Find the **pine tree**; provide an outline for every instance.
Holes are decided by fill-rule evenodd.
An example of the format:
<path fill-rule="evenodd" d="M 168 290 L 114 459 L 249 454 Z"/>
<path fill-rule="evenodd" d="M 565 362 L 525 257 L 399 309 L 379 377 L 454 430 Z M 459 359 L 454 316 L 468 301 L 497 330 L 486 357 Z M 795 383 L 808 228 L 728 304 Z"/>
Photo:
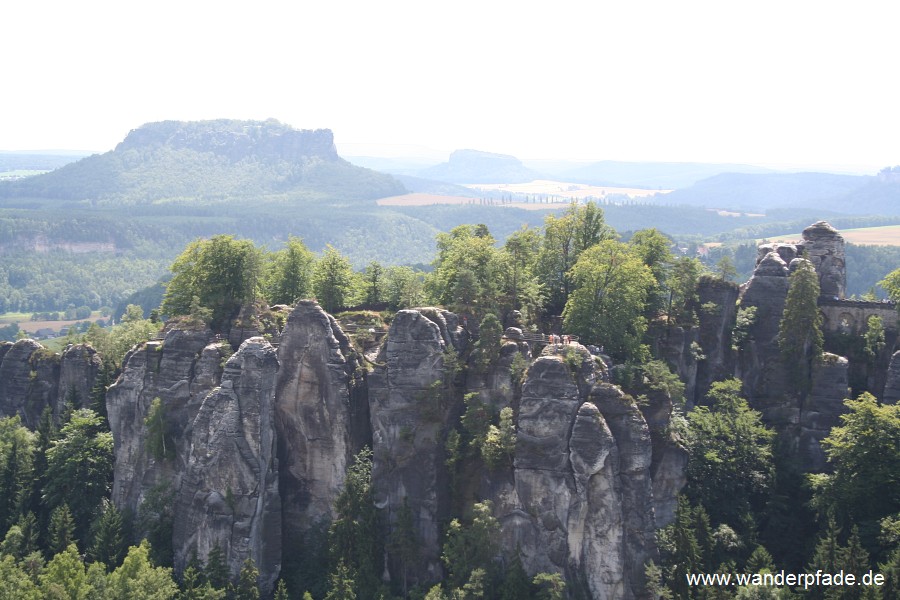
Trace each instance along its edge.
<path fill-rule="evenodd" d="M 745 571 L 751 574 L 766 572 L 774 572 L 775 568 L 772 556 L 764 547 L 760 545 L 753 552 L 747 561 Z"/>
<path fill-rule="evenodd" d="M 124 557 L 127 550 L 127 544 L 124 532 L 124 524 L 121 512 L 107 500 L 104 498 L 99 515 L 92 525 L 91 530 L 92 543 L 88 550 L 88 555 L 92 561 L 103 563 L 109 570 L 117 568 Z"/>
<path fill-rule="evenodd" d="M 507 569 L 501 588 L 501 600 L 521 600 L 533 597 L 532 584 L 523 567 L 521 560 L 520 554 L 517 550 Z"/>
<path fill-rule="evenodd" d="M 329 589 L 324 600 L 357 600 L 356 584 L 352 570 L 341 560 L 329 576 Z"/>
<path fill-rule="evenodd" d="M 216 544 L 210 551 L 207 557 L 207 563 L 205 568 L 207 581 L 216 589 L 226 589 L 229 581 L 229 573 L 225 558 L 224 551 L 220 545 Z"/>
<path fill-rule="evenodd" d="M 279 579 L 278 583 L 276 587 L 274 595 L 273 600 L 288 600 L 289 597 L 286 585 L 283 579 Z"/>
<path fill-rule="evenodd" d="M 900 598 L 900 546 L 893 551 L 886 563 L 879 563 L 879 571 L 885 576 L 885 581 L 881 591 L 884 600 L 888 600 L 894 598 Z"/>
<path fill-rule="evenodd" d="M 408 572 L 412 562 L 415 558 L 419 546 L 416 533 L 412 510 L 409 505 L 408 498 L 404 497 L 403 503 L 397 514 L 395 525 L 391 535 L 390 549 L 401 563 L 403 592 L 404 597 L 408 594 Z"/>
<path fill-rule="evenodd" d="M 75 531 L 75 522 L 67 504 L 63 503 L 52 511 L 50 519 L 50 523 L 48 531 L 48 550 L 51 556 L 59 553 L 65 551 L 70 544 L 74 543 Z"/>
<path fill-rule="evenodd" d="M 828 573 L 835 573 L 840 570 L 843 557 L 843 549 L 840 544 L 839 539 L 840 531 L 834 519 L 830 519 L 823 535 L 816 546 L 813 556 L 807 568 L 808 572 L 814 573 L 818 570 Z M 808 597 L 817 600 L 826 599 L 826 590 L 821 587 L 811 587 L 808 591 Z"/>
<path fill-rule="evenodd" d="M 260 596 L 258 585 L 259 571 L 252 558 L 247 558 L 244 562 L 240 571 L 237 583 L 234 587 L 234 593 L 231 597 L 235 600 L 259 600 Z"/>
<path fill-rule="evenodd" d="M 778 340 L 784 364 L 789 375 L 790 389 L 804 398 L 811 390 L 813 365 L 821 359 L 824 341 L 822 330 L 822 317 L 817 306 L 820 290 L 818 277 L 811 263 L 801 259 L 790 277 L 790 284 L 780 325 Z"/>

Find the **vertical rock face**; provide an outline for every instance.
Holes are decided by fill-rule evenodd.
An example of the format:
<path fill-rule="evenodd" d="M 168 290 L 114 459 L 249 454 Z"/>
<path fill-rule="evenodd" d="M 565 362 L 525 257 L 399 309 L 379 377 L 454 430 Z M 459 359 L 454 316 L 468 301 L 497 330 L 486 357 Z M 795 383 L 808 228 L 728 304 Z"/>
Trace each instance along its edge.
<path fill-rule="evenodd" d="M 712 383 L 732 377 L 735 366 L 735 357 L 732 347 L 732 332 L 735 326 L 737 309 L 736 303 L 740 292 L 739 286 L 729 282 L 713 279 L 702 279 L 698 287 L 699 318 L 698 341 L 704 359 L 699 361 L 693 396 L 686 393 L 689 402 L 696 404 L 706 395 Z"/>
<path fill-rule="evenodd" d="M 819 443 L 839 421 L 839 415 L 844 412 L 843 401 L 848 396 L 848 360 L 826 352 L 821 363 L 814 369 L 812 390 L 804 399 L 790 392 L 787 383 L 787 373 L 778 342 L 778 333 L 789 285 L 789 270 L 779 254 L 772 250 L 759 263 L 750 281 L 745 286 L 740 306 L 757 306 L 756 320 L 751 331 L 751 338 L 740 353 L 737 374 L 741 379 L 751 407 L 761 412 L 765 422 L 779 431 L 787 431 L 793 436 L 804 470 L 821 471 L 827 462 Z M 817 252 L 821 278 L 843 281 L 843 241 L 834 239 L 835 232 L 827 224 L 819 223 L 804 230 L 804 252 Z M 795 258 L 790 262 L 793 269 L 803 259 Z"/>
<path fill-rule="evenodd" d="M 277 377 L 276 400 L 276 427 L 278 438 L 278 452 L 286 539 L 297 540 L 318 522 L 330 520 L 335 499 L 343 486 L 346 469 L 353 455 L 368 440 L 358 430 L 367 428 L 367 405 L 359 400 L 357 391 L 361 386 L 358 362 L 348 340 L 332 317 L 324 312 L 315 302 L 300 301 L 292 312 L 282 334 L 278 354 L 282 367 Z"/>
<path fill-rule="evenodd" d="M 106 399 L 109 422 L 113 433 L 116 457 L 112 498 L 118 507 L 137 511 L 149 491 L 160 485 L 174 491 L 179 488 L 189 454 L 191 427 L 205 395 L 218 383 L 221 372 L 221 357 L 217 344 L 210 344 L 211 332 L 207 330 L 191 331 L 171 329 L 162 341 L 151 341 L 132 350 L 124 359 L 122 375 L 108 390 Z M 175 448 L 173 459 L 156 458 L 148 449 L 146 419 L 155 398 L 159 398 L 165 417 L 165 421 Z"/>
<path fill-rule="evenodd" d="M 516 446 L 511 484 L 494 486 L 495 513 L 501 524 L 502 545 L 510 552 L 517 547 L 527 572 L 565 572 L 569 580 L 580 586 L 580 593 L 593 598 L 643 598 L 644 590 L 643 564 L 656 555 L 653 479 L 651 475 L 652 447 L 648 425 L 633 400 L 616 387 L 602 381 L 602 370 L 585 350 L 580 367 L 552 351 L 534 361 L 529 368 L 519 404 Z"/>
<path fill-rule="evenodd" d="M 221 384 L 206 395 L 193 422 L 187 463 L 176 501 L 173 542 L 176 552 L 176 565 L 182 569 L 194 552 L 205 557 L 217 545 L 223 549 L 232 573 L 237 573 L 245 559 L 253 558 L 260 570 L 260 583 L 264 591 L 273 589 L 279 572 L 281 557 L 281 516 L 275 436 L 275 375 L 279 367 L 274 348 L 263 337 L 249 338 L 226 363 Z"/>
<path fill-rule="evenodd" d="M 57 405 L 61 407 L 67 399 L 72 399 L 76 407 L 86 406 L 90 398 L 94 383 L 101 364 L 101 358 L 92 347 L 86 344 L 70 345 L 63 351 L 60 362 L 60 368 Z"/>
<path fill-rule="evenodd" d="M 831 225 L 824 221 L 820 221 L 808 227 L 802 232 L 804 253 L 804 257 L 811 261 L 819 276 L 821 295 L 825 297 L 831 297 L 844 298 L 846 291 L 846 276 L 844 242 L 842 236 Z"/>
<path fill-rule="evenodd" d="M 19 415 L 24 425 L 32 429 L 36 428 L 42 412 L 48 406 L 53 410 L 54 414 L 58 414 L 60 356 L 46 350 L 36 340 L 24 339 L 11 344 L 7 343 L 2 344 L 0 358 L 0 415 L 5 416 Z"/>
<path fill-rule="evenodd" d="M 786 375 L 782 362 L 779 358 L 778 333 L 789 285 L 789 267 L 777 252 L 770 251 L 758 264 L 751 279 L 744 285 L 741 300 L 741 308 L 756 307 L 756 318 L 751 331 L 751 337 L 740 355 L 736 374 L 743 382 L 744 390 L 753 408 L 761 411 L 770 422 L 784 420 L 796 423 L 798 407 L 791 408 L 793 415 L 779 415 L 777 420 L 771 411 L 781 411 L 784 407 L 784 396 L 787 390 Z"/>
<path fill-rule="evenodd" d="M 473 367 L 470 379 L 450 368 L 466 358 L 468 335 L 451 312 L 433 308 L 399 311 L 368 377 L 338 323 L 313 302 L 300 302 L 291 314 L 276 348 L 260 336 L 247 339 L 232 356 L 230 345 L 206 331 L 170 329 L 164 339 L 141 344 L 127 355 L 122 374 L 107 393 L 107 408 L 115 442 L 114 503 L 137 512 L 150 494 L 163 489 L 170 492 L 176 569 L 182 569 L 194 553 L 203 560 L 216 545 L 222 548 L 233 577 L 247 557 L 257 562 L 263 593 L 270 592 L 297 539 L 302 544 L 317 524 L 330 519 L 351 458 L 363 445 L 372 444 L 375 500 L 387 529 L 395 525 L 399 509 L 407 504 L 412 512 L 418 556 L 402 565 L 412 584 L 442 580 L 440 527 L 464 501 L 491 500 L 501 528 L 498 542 L 507 557 L 519 548 L 527 572 L 562 572 L 583 597 L 621 599 L 644 598 L 643 565 L 657 554 L 652 533 L 665 517 L 680 486 L 678 454 L 665 436 L 672 400 L 654 397 L 642 412 L 631 398 L 607 382 L 607 368 L 580 345 L 554 345 L 530 365 L 522 382 L 510 376 L 510 366 L 523 349 L 513 342 L 503 346 L 498 360 L 487 369 Z M 95 355 L 88 348 L 69 348 L 62 358 L 53 360 L 34 343 L 0 345 L 0 392 L 19 399 L 3 411 L 17 412 L 32 404 L 56 405 L 64 396 L 61 381 L 81 395 L 95 375 Z M 515 408 L 516 444 L 508 461 L 489 469 L 474 452 L 466 454 L 476 477 L 467 477 L 464 493 L 454 499 L 446 466 L 446 435 L 458 426 L 464 392 L 476 392 L 489 408 Z M 41 389 L 30 384 L 32 369 L 55 369 Z M 148 426 L 150 416 L 161 419 L 162 428 Z"/>
<path fill-rule="evenodd" d="M 844 401 L 849 397 L 848 378 L 848 359 L 825 352 L 822 362 L 814 366 L 813 379 L 813 387 L 802 407 L 799 422 L 798 448 L 805 467 L 816 472 L 824 471 L 826 467 L 826 458 L 820 443 L 829 433 L 832 428 L 840 424 L 840 415 L 846 412 Z"/>
<path fill-rule="evenodd" d="M 426 580 L 439 580 L 442 572 L 440 560 L 439 519 L 447 511 L 446 476 L 444 465 L 443 439 L 449 412 L 442 390 L 445 349 L 455 351 L 463 342 L 463 333 L 458 325 L 456 315 L 439 309 L 420 309 L 399 311 L 391 325 L 386 342 L 377 359 L 379 364 L 369 376 L 369 402 L 373 447 L 373 479 L 377 506 L 385 511 L 388 523 L 406 501 L 411 509 L 419 548 L 417 563 L 411 570 Z"/>
<path fill-rule="evenodd" d="M 900 398 L 900 350 L 892 354 L 887 374 L 883 397 L 883 402 L 889 404 L 895 404 Z"/>
<path fill-rule="evenodd" d="M 35 340 L 26 339 L 0 345 L 0 416 L 19 414 L 25 425 L 32 428 L 36 427 L 44 408 L 49 407 L 57 418 L 66 401 L 71 401 L 75 407 L 85 406 L 89 401 L 96 376 L 100 366 L 100 357 L 92 347 L 86 344 L 68 345 L 60 356 L 44 348 Z"/>

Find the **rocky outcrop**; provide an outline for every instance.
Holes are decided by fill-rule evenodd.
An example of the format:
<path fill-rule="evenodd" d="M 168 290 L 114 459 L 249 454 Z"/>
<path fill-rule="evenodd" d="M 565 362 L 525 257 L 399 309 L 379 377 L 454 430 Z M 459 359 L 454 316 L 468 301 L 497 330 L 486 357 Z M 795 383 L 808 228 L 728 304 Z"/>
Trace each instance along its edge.
<path fill-rule="evenodd" d="M 743 388 L 751 405 L 766 416 L 768 411 L 782 408 L 787 387 L 787 380 L 777 340 L 779 327 L 789 286 L 789 267 L 777 252 L 771 250 L 758 264 L 751 279 L 742 287 L 741 309 L 755 307 L 756 315 L 749 336 L 739 355 L 736 375 L 743 381 Z"/>
<path fill-rule="evenodd" d="M 57 406 L 61 406 L 66 402 L 72 402 L 73 406 L 78 407 L 86 406 L 90 399 L 95 380 L 101 366 L 101 359 L 98 353 L 90 346 L 86 344 L 69 345 L 63 352 L 60 359 L 60 365 Z"/>
<path fill-rule="evenodd" d="M 332 132 L 326 129 L 316 130 L 297 130 L 273 120 L 263 122 L 226 120 L 192 122 L 166 121 L 146 124 L 132 131 L 116 148 L 117 152 L 133 149 L 143 150 L 159 146 L 165 146 L 175 149 L 188 149 L 200 152 L 212 152 L 236 161 L 252 156 L 299 162 L 314 157 L 327 160 L 339 160 Z"/>
<path fill-rule="evenodd" d="M 844 298 L 846 291 L 846 277 L 844 241 L 838 231 L 825 221 L 820 221 L 803 230 L 802 237 L 803 257 L 809 260 L 815 268 L 819 276 L 821 295 L 830 298 Z"/>
<path fill-rule="evenodd" d="M 314 301 L 300 301 L 291 313 L 281 337 L 278 354 L 282 367 L 277 377 L 275 410 L 280 477 L 286 539 L 298 543 L 313 525 L 331 520 L 334 501 L 342 488 L 346 470 L 353 455 L 368 442 L 368 407 L 366 402 L 362 368 L 347 338 L 332 317 L 324 312 Z"/>
<path fill-rule="evenodd" d="M 29 339 L 22 339 L 13 344 L 7 343 L 0 345 L 0 415 L 5 416 L 19 415 L 24 425 L 32 429 L 36 428 L 43 410 L 49 406 L 56 416 L 59 411 L 59 386 L 60 356 L 44 348 L 36 341 Z"/>
<path fill-rule="evenodd" d="M 741 289 L 731 282 L 710 278 L 701 278 L 698 287 L 698 315 L 699 323 L 697 335 L 698 350 L 703 358 L 698 361 L 696 379 L 692 396 L 690 388 L 686 389 L 686 396 L 690 404 L 697 404 L 707 394 L 713 382 L 727 379 L 733 376 L 735 367 L 735 353 L 732 347 L 732 332 L 735 326 L 737 310 L 737 301 Z"/>
<path fill-rule="evenodd" d="M 279 573 L 281 558 L 281 511 L 276 454 L 275 407 L 275 375 L 279 367 L 275 349 L 262 337 L 247 339 L 225 365 L 221 384 L 206 395 L 193 422 L 186 464 L 176 498 L 173 540 L 177 568 L 183 568 L 194 553 L 205 558 L 216 545 L 224 551 L 231 573 L 237 573 L 246 559 L 253 558 L 260 572 L 260 585 L 265 592 L 272 590 Z"/>
<path fill-rule="evenodd" d="M 86 344 L 69 344 L 60 355 L 46 349 L 34 340 L 24 339 L 13 343 L 0 344 L 0 415 L 7 416 L 18 414 L 27 427 L 35 428 L 45 408 L 49 407 L 57 419 L 67 401 L 77 408 L 87 405 L 100 365 L 100 358 L 92 347 Z"/>
<path fill-rule="evenodd" d="M 516 446 L 510 482 L 505 484 L 503 473 L 490 473 L 494 483 L 491 496 L 501 528 L 502 545 L 508 554 L 518 549 L 527 572 L 562 572 L 586 596 L 596 598 L 638 598 L 644 595 L 643 564 L 656 555 L 654 533 L 657 527 L 651 469 L 653 451 L 648 426 L 635 402 L 617 387 L 604 382 L 604 368 L 581 346 L 551 347 L 529 367 L 519 403 Z"/>
<path fill-rule="evenodd" d="M 228 353 L 217 343 L 210 343 L 212 335 L 209 330 L 193 330 L 171 329 L 162 341 L 155 340 L 136 347 L 125 356 L 121 377 L 108 389 L 106 400 L 109 423 L 113 433 L 116 458 L 112 498 L 119 508 L 137 512 L 149 492 L 155 488 L 177 491 L 188 460 L 192 425 L 206 394 L 219 383 L 223 353 Z M 153 402 L 158 397 L 173 449 L 169 458 L 155 457 L 147 445 L 147 427 L 145 423 Z"/>
<path fill-rule="evenodd" d="M 821 295 L 827 298 L 844 298 L 846 290 L 846 262 L 843 238 L 837 230 L 825 221 L 818 221 L 802 231 L 802 240 L 796 243 L 777 243 L 761 244 L 758 248 L 759 255 L 757 260 L 758 264 L 771 252 L 775 253 L 788 265 L 794 258 L 805 258 L 811 262 L 819 276 Z"/>
<path fill-rule="evenodd" d="M 900 350 L 892 354 L 887 374 L 882 402 L 889 404 L 896 404 L 900 398 Z"/>
<path fill-rule="evenodd" d="M 800 457 L 806 469 L 817 472 L 826 470 L 826 458 L 820 442 L 828 435 L 832 428 L 840 424 L 840 415 L 846 412 L 844 401 L 849 397 L 848 376 L 848 359 L 833 354 L 825 353 L 821 362 L 814 367 L 813 376 L 813 387 L 801 407 L 799 418 L 799 430 L 797 442 Z"/>
<path fill-rule="evenodd" d="M 386 341 L 376 361 L 377 365 L 368 379 L 373 458 L 373 480 L 376 506 L 384 511 L 388 524 L 406 502 L 412 511 L 419 553 L 410 571 L 418 575 L 414 580 L 437 581 L 442 575 L 439 521 L 448 512 L 447 477 L 444 465 L 444 439 L 451 407 L 448 389 L 455 374 L 445 371 L 445 352 L 457 353 L 465 344 L 465 335 L 454 314 L 437 308 L 399 311 L 391 324 Z"/>
<path fill-rule="evenodd" d="M 848 395 L 848 362 L 846 358 L 826 353 L 813 372 L 813 388 L 805 397 L 790 390 L 787 378 L 789 365 L 785 365 L 778 342 L 778 333 L 789 285 L 788 276 L 804 258 L 793 258 L 788 268 L 780 254 L 773 249 L 759 262 L 752 278 L 744 287 L 740 308 L 755 306 L 757 310 L 755 321 L 739 354 L 737 374 L 743 382 L 743 388 L 751 407 L 761 412 L 765 422 L 779 431 L 788 432 L 794 439 L 799 458 L 804 469 L 818 472 L 825 468 L 826 460 L 820 442 L 839 421 L 839 415 L 844 412 L 843 401 Z M 819 253 L 819 264 L 836 278 L 840 272 L 833 259 L 837 250 L 821 241 L 822 237 L 834 241 L 828 227 L 817 224 L 803 232 L 805 241 L 818 240 L 819 246 L 804 246 L 803 253 L 814 250 Z"/>

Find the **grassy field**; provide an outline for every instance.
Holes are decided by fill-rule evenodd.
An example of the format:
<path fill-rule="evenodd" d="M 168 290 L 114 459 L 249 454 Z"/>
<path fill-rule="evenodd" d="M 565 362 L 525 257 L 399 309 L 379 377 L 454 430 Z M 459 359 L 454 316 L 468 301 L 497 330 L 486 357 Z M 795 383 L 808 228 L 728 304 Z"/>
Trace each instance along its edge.
<path fill-rule="evenodd" d="M 0 326 L 14 323 L 18 323 L 20 329 L 30 333 L 37 331 L 44 328 L 50 328 L 57 332 L 62 328 L 73 324 L 77 322 L 88 321 L 93 321 L 102 318 L 99 311 L 93 311 L 88 319 L 67 320 L 45 321 L 30 321 L 32 313 L 20 313 L 11 312 L 0 314 Z"/>
<path fill-rule="evenodd" d="M 536 180 L 528 183 L 510 184 L 471 184 L 464 186 L 471 189 L 489 192 L 509 193 L 511 197 L 523 199 L 526 195 L 539 202 L 512 202 L 488 201 L 490 205 L 519 208 L 529 210 L 553 210 L 565 206 L 574 199 L 617 197 L 641 198 L 669 191 L 618 187 L 601 186 L 546 180 Z M 412 193 L 379 199 L 377 203 L 382 206 L 472 205 L 478 205 L 482 203 L 479 199 L 459 196 L 447 196 L 423 193 Z"/>
<path fill-rule="evenodd" d="M 544 196 L 567 203 L 570 199 L 601 198 L 611 195 L 627 196 L 633 198 L 647 197 L 660 193 L 665 193 L 672 190 L 656 190 L 648 189 L 602 186 L 547 180 L 536 180 L 528 183 L 508 184 L 471 184 L 465 186 L 474 189 L 499 192 L 507 192 L 514 194 Z"/>
<path fill-rule="evenodd" d="M 418 206 L 441 205 L 481 205 L 480 199 L 458 196 L 447 196 L 423 193 L 411 193 L 403 195 L 384 198 L 377 200 L 377 204 L 381 206 Z M 568 206 L 568 201 L 559 201 L 548 203 L 502 202 L 494 199 L 492 206 L 520 208 L 528 210 L 553 210 Z"/>
<path fill-rule="evenodd" d="M 840 232 L 846 242 L 859 245 L 900 246 L 900 225 L 884 226 L 841 230 Z M 799 233 L 792 233 L 766 237 L 764 241 L 776 242 L 791 242 L 800 240 L 803 236 Z M 759 239 L 758 242 L 762 242 L 764 239 Z"/>

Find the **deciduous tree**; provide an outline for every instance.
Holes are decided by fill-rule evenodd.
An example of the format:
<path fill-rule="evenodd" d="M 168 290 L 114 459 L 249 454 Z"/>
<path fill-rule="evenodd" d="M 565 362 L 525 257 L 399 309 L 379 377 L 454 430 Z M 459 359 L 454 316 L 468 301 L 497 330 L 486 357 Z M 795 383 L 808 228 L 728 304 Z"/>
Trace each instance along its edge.
<path fill-rule="evenodd" d="M 610 353 L 621 359 L 643 359 L 641 343 L 647 324 L 643 314 L 649 293 L 655 281 L 649 268 L 627 245 L 610 240 L 606 240 L 584 251 L 572 269 L 570 275 L 575 287 L 566 304 L 563 314 L 565 330 L 580 336 L 585 341 L 605 346 Z"/>

